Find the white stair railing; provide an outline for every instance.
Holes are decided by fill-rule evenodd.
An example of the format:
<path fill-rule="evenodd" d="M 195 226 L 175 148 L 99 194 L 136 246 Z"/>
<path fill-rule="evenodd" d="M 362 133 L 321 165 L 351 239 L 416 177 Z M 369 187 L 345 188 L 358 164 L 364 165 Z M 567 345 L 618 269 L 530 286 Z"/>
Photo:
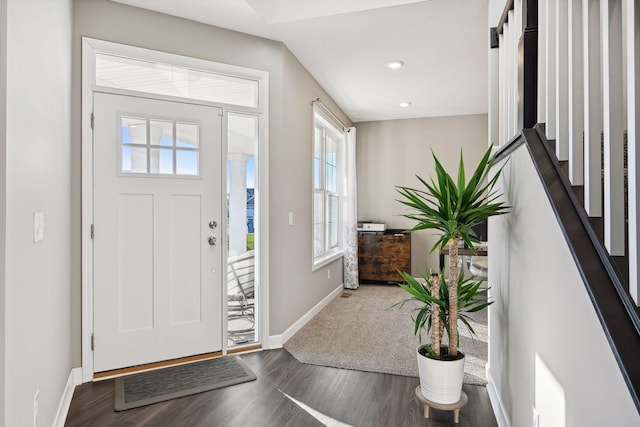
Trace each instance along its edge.
<path fill-rule="evenodd" d="M 545 123 L 546 139 L 555 141 L 557 160 L 568 161 L 569 179 L 573 185 L 584 185 L 584 208 L 590 217 L 602 217 L 604 226 L 604 245 L 611 256 L 629 256 L 629 291 L 637 305 L 640 297 L 639 269 L 640 261 L 640 229 L 638 225 L 640 206 L 637 196 L 640 186 L 640 133 L 637 128 L 640 118 L 640 0 L 508 0 L 500 24 L 496 29 L 499 52 L 491 77 L 498 82 L 490 104 L 499 112 L 490 116 L 498 125 L 490 124 L 490 138 L 500 147 L 517 135 L 522 124 L 522 94 L 518 90 L 522 86 L 523 71 L 518 69 L 522 59 L 523 23 L 527 16 L 537 16 L 537 92 L 534 97 L 538 123 Z M 628 141 L 627 161 L 625 165 L 625 133 Z M 628 177 L 628 191 L 625 197 L 625 170 Z M 537 13 L 528 15 L 532 7 L 537 7 Z M 492 129 L 498 129 L 498 135 L 492 134 Z"/>

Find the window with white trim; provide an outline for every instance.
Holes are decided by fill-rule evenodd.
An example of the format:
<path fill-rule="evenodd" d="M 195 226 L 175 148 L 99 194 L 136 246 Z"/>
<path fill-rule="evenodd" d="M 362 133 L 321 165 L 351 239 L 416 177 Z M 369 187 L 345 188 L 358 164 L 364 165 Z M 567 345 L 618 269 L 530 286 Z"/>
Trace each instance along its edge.
<path fill-rule="evenodd" d="M 314 107 L 314 139 L 313 162 L 313 183 L 314 187 L 313 206 L 313 253 L 314 267 L 318 267 L 342 255 L 341 223 L 342 219 L 342 200 L 343 164 L 342 154 L 345 141 L 345 133 L 343 129 L 319 109 Z"/>

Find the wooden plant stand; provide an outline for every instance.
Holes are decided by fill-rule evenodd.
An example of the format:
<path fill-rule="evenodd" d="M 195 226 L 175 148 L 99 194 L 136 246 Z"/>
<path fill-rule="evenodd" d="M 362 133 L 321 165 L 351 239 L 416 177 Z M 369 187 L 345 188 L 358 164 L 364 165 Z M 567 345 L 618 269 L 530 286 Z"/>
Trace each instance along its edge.
<path fill-rule="evenodd" d="M 461 392 L 460 400 L 458 402 L 451 404 L 443 404 L 432 402 L 426 399 L 423 395 L 421 391 L 421 387 L 417 386 L 415 390 L 415 394 L 418 399 L 424 406 L 424 418 L 429 419 L 429 414 L 430 408 L 439 409 L 437 410 L 453 411 L 454 419 L 454 423 L 459 423 L 459 417 L 460 409 L 466 405 L 468 401 L 468 397 L 464 391 Z"/>

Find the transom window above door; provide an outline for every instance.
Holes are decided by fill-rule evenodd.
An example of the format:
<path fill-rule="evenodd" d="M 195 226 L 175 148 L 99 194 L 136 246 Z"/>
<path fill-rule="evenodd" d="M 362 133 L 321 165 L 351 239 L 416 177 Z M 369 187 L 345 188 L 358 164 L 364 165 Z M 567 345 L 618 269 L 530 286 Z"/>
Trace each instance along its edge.
<path fill-rule="evenodd" d="M 259 91 L 258 81 L 246 78 L 242 78 L 170 64 L 142 60 L 100 53 L 96 53 L 95 58 L 95 71 L 96 85 L 109 88 L 161 95 L 248 107 L 258 107 Z"/>
<path fill-rule="evenodd" d="M 155 175 L 164 176 L 169 175 L 193 177 L 200 175 L 200 124 L 169 119 L 145 117 L 138 114 L 119 114 L 120 129 L 119 142 L 120 147 L 119 164 L 119 172 L 123 175 Z"/>

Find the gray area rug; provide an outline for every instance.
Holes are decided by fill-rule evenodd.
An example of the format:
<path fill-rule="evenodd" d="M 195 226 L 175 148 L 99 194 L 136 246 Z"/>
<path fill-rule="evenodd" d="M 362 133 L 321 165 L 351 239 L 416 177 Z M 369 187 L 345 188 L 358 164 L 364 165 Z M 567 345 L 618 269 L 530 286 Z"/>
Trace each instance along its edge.
<path fill-rule="evenodd" d="M 298 360 L 303 363 L 381 373 L 418 377 L 418 370 L 415 350 L 419 343 L 418 338 L 413 335 L 412 306 L 406 304 L 402 309 L 389 309 L 393 304 L 406 298 L 408 294 L 396 285 L 362 285 L 356 290 L 345 290 L 342 296 L 338 296 L 324 308 L 283 346 Z M 486 310 L 482 313 L 475 314 L 472 325 L 478 337 L 472 339 L 470 333 L 463 324 L 460 328 L 460 347 L 466 356 L 464 383 L 469 384 L 483 385 L 487 384 L 485 369 L 487 358 L 487 317 Z M 347 299 L 343 295 L 350 295 Z"/>
<path fill-rule="evenodd" d="M 121 411 L 164 401 L 255 380 L 256 376 L 244 362 L 235 356 L 226 356 L 218 358 L 191 363 L 117 378 L 114 382 L 115 391 L 114 396 L 114 410 Z"/>

